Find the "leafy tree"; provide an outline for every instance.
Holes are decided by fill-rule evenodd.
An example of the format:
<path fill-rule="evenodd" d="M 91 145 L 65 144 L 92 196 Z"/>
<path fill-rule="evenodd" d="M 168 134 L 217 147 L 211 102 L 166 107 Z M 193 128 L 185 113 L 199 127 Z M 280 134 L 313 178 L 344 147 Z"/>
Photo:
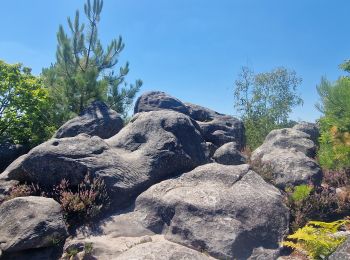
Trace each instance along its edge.
<path fill-rule="evenodd" d="M 321 165 L 326 168 L 336 169 L 343 168 L 350 168 L 350 76 L 340 77 L 336 82 L 332 83 L 323 78 L 317 88 L 321 100 L 317 107 L 324 115 L 320 120 L 321 129 L 320 146 L 318 154 Z M 341 65 L 341 67 L 347 70 L 348 62 Z"/>
<path fill-rule="evenodd" d="M 32 75 L 30 69 L 22 66 L 21 64 L 10 65 L 0 60 L 0 142 L 8 139 L 13 142 L 23 144 L 30 147 L 40 143 L 50 137 L 55 129 L 51 122 L 51 120 L 48 116 L 46 111 L 50 109 L 50 103 L 47 89 L 44 88 L 40 79 Z"/>
<path fill-rule="evenodd" d="M 246 130 L 247 143 L 250 148 L 254 149 L 262 143 L 265 137 L 271 130 L 282 127 L 289 127 L 292 123 L 288 117 L 293 107 L 304 103 L 297 93 L 297 88 L 301 83 L 302 79 L 298 77 L 295 72 L 282 67 L 277 68 L 269 72 L 255 74 L 249 67 L 243 67 L 239 77 L 235 82 L 234 95 L 234 106 L 240 114 L 245 124 Z"/>
<path fill-rule="evenodd" d="M 56 120 L 64 122 L 74 114 L 79 114 L 94 100 L 101 100 L 107 102 L 111 108 L 115 109 L 118 113 L 126 114 L 128 108 L 143 83 L 138 79 L 135 84 L 126 84 L 125 78 L 129 71 L 129 64 L 127 63 L 117 71 L 114 69 L 118 62 L 119 55 L 124 48 L 124 44 L 121 37 L 115 39 L 104 49 L 98 37 L 98 25 L 100 20 L 103 4 L 103 0 L 94 0 L 92 4 L 89 0 L 84 6 L 84 10 L 87 20 L 88 26 L 80 22 L 80 15 L 77 9 L 74 20 L 68 18 L 69 36 L 66 32 L 61 24 L 57 35 L 58 43 L 56 55 L 56 63 L 49 68 L 43 70 L 43 74 L 46 85 L 50 87 L 50 94 L 55 101 L 57 107 Z"/>

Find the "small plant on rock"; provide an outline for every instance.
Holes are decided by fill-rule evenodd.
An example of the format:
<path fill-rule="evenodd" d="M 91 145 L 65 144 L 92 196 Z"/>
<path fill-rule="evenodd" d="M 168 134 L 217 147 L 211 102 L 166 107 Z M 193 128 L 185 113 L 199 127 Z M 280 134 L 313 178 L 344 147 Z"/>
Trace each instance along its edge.
<path fill-rule="evenodd" d="M 347 220 L 338 220 L 330 223 L 317 221 L 312 221 L 308 222 L 305 226 L 299 229 L 293 234 L 288 236 L 288 241 L 284 241 L 281 245 L 286 246 L 301 252 L 307 254 L 310 259 L 326 259 L 339 245 L 345 241 L 346 237 L 343 235 L 335 234 L 343 227 L 350 222 Z"/>
<path fill-rule="evenodd" d="M 10 191 L 9 195 L 6 197 L 6 201 L 7 200 L 13 199 L 18 197 L 33 196 L 43 196 L 43 192 L 38 185 L 34 184 L 21 184 L 14 186 Z"/>
<path fill-rule="evenodd" d="M 58 199 L 62 207 L 66 214 L 67 221 L 72 224 L 80 222 L 80 224 L 82 220 L 89 221 L 97 217 L 101 212 L 109 207 L 110 203 L 109 198 L 104 181 L 100 178 L 87 174 L 82 182 L 76 187 L 72 187 L 67 180 L 63 180 L 55 189 L 55 191 L 58 195 Z"/>

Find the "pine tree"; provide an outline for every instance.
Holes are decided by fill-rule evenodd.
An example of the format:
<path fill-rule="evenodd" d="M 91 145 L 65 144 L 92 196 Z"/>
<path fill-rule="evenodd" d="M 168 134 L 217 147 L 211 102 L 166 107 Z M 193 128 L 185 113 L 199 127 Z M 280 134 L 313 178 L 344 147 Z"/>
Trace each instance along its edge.
<path fill-rule="evenodd" d="M 43 77 L 57 106 L 57 120 L 63 122 L 74 114 L 80 114 L 93 100 L 101 100 L 107 102 L 110 107 L 125 115 L 129 106 L 142 85 L 142 81 L 138 80 L 133 84 L 126 84 L 125 78 L 129 71 L 129 64 L 127 63 L 117 71 L 114 69 L 118 62 L 118 57 L 125 46 L 120 35 L 118 39 L 113 39 L 109 45 L 104 49 L 98 37 L 98 25 L 100 21 L 101 13 L 103 6 L 103 0 L 94 0 L 93 4 L 88 0 L 83 9 L 87 19 L 88 26 L 80 22 L 80 15 L 77 9 L 74 20 L 68 18 L 69 36 L 65 31 L 61 24 L 57 34 L 58 45 L 56 55 L 56 63 L 49 68 L 43 70 Z"/>

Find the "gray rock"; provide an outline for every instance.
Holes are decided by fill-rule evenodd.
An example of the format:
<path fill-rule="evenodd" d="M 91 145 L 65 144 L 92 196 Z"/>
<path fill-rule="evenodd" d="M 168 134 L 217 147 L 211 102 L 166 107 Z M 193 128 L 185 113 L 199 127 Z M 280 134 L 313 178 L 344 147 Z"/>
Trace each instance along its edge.
<path fill-rule="evenodd" d="M 202 133 L 206 141 L 210 142 L 219 147 L 226 143 L 231 142 L 236 142 L 239 148 L 242 149 L 245 145 L 245 130 L 243 122 L 231 116 L 218 113 L 212 110 L 196 105 L 189 103 L 185 103 L 189 111 L 190 117 L 196 120 L 200 127 Z"/>
<path fill-rule="evenodd" d="M 288 231 L 289 212 L 283 201 L 283 197 L 279 190 L 267 183 L 247 165 L 230 166 L 213 163 L 201 166 L 175 179 L 167 180 L 153 186 L 139 196 L 136 201 L 135 210 L 144 226 L 156 233 L 164 233 L 166 239 L 207 253 L 214 257 L 221 259 L 275 259 L 279 252 L 279 244 Z"/>
<path fill-rule="evenodd" d="M 228 142 L 236 142 L 242 149 L 245 145 L 244 131 L 245 132 L 243 122 L 231 116 L 221 114 L 210 109 L 189 103 L 183 103 L 179 100 L 163 92 L 153 91 L 155 92 L 148 92 L 139 97 L 136 103 L 134 112 L 136 113 L 144 111 L 173 110 L 188 115 L 198 123 L 201 131 L 205 140 L 212 143 L 218 147 Z"/>
<path fill-rule="evenodd" d="M 266 136 L 263 144 L 254 151 L 254 157 L 258 157 L 265 153 L 270 151 L 274 149 L 281 149 L 293 151 L 299 151 L 303 153 L 309 157 L 314 157 L 316 152 L 316 146 L 312 140 L 310 139 L 310 135 L 300 131 L 294 129 L 288 128 L 273 130 Z"/>
<path fill-rule="evenodd" d="M 70 120 L 60 127 L 53 137 L 54 138 L 74 137 L 82 133 L 88 134 L 92 136 L 98 136 L 104 139 L 109 138 L 118 133 L 122 129 L 124 124 L 123 120 L 119 114 L 113 110 L 109 109 L 107 105 L 100 101 L 95 101 L 89 106 L 84 110 L 82 114 Z"/>
<path fill-rule="evenodd" d="M 330 255 L 328 259 L 331 260 L 346 260 L 350 259 L 350 237 L 348 237 L 346 241 L 336 249 L 336 251 Z"/>
<path fill-rule="evenodd" d="M 226 165 L 236 165 L 243 164 L 247 161 L 246 160 L 245 156 L 238 150 L 238 145 L 234 142 L 229 142 L 218 148 L 215 152 L 213 156 L 213 159 L 218 163 Z"/>
<path fill-rule="evenodd" d="M 318 144 L 318 139 L 320 135 L 320 133 L 318 125 L 314 123 L 306 122 L 305 123 L 304 121 L 297 124 L 293 127 L 293 129 L 301 131 L 310 135 L 310 139 L 316 144 Z"/>
<path fill-rule="evenodd" d="M 147 92 L 140 96 L 137 100 L 135 104 L 134 111 L 135 114 L 141 112 L 155 111 L 167 109 L 179 112 L 188 115 L 188 110 L 186 106 L 179 100 L 163 92 L 157 91 L 150 91 L 152 92 Z"/>
<path fill-rule="evenodd" d="M 152 259 L 173 260 L 177 259 L 200 260 L 211 260 L 209 259 L 215 260 L 213 258 L 204 254 L 184 246 L 164 240 L 165 241 L 148 242 L 137 245 L 119 255 L 116 259 L 121 260 L 131 260 L 129 259 L 137 260 Z"/>
<path fill-rule="evenodd" d="M 16 159 L 20 156 L 24 154 L 28 151 L 28 149 L 22 145 L 18 145 L 14 144 L 9 141 L 5 141 L 1 143 L 0 144 L 0 172 L 1 172 L 10 164 Z"/>
<path fill-rule="evenodd" d="M 251 161 L 255 166 L 263 171 L 270 171 L 275 185 L 283 189 L 288 186 L 296 186 L 296 185 L 313 183 L 315 185 L 321 184 L 322 174 L 321 168 L 313 158 L 315 154 L 316 147 L 309 134 L 290 128 L 272 130 L 265 139 L 264 143 L 253 152 L 251 157 Z"/>
<path fill-rule="evenodd" d="M 59 183 L 62 179 L 66 179 L 73 185 L 79 184 L 87 172 L 100 177 L 104 180 L 114 204 L 118 205 L 129 201 L 134 196 L 145 190 L 154 183 L 190 170 L 206 162 L 206 148 L 205 143 L 198 129 L 198 125 L 186 115 L 172 111 L 154 111 L 135 115 L 131 122 L 116 135 L 110 139 L 104 140 L 96 136 L 92 137 L 82 134 L 75 137 L 49 140 L 33 149 L 26 155 L 9 166 L 2 175 L 8 180 L 16 180 L 22 182 L 33 182 L 43 186 L 50 187 Z"/>
<path fill-rule="evenodd" d="M 28 249 L 53 246 L 55 239 L 63 239 L 67 236 L 67 232 L 61 208 L 59 204 L 52 199 L 41 197 L 19 197 L 5 202 L 0 205 L 0 247 L 3 252 L 14 252 Z"/>

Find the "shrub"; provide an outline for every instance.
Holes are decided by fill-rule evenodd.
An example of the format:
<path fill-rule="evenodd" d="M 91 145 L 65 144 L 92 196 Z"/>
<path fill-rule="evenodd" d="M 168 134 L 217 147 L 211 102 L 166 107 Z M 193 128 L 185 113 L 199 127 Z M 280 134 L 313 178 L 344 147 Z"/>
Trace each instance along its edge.
<path fill-rule="evenodd" d="M 98 177 L 93 178 L 91 174 L 87 174 L 82 182 L 76 188 L 71 186 L 68 181 L 64 180 L 57 186 L 55 188 L 55 193 L 60 204 L 61 204 L 66 216 L 67 221 L 71 224 L 75 224 L 78 222 L 82 222 L 80 220 L 89 221 L 95 218 L 104 210 L 108 208 L 110 204 L 109 197 L 107 192 L 106 187 L 102 179 Z"/>
<path fill-rule="evenodd" d="M 38 185 L 32 184 L 20 184 L 18 185 L 17 185 L 12 188 L 11 189 L 8 196 L 7 195 L 6 200 L 8 200 L 19 197 L 32 196 L 38 196 L 43 195 L 43 192 Z"/>
<path fill-rule="evenodd" d="M 330 221 L 341 218 L 350 214 L 350 204 L 343 201 L 336 193 L 335 189 L 330 187 L 316 187 L 311 191 L 310 191 L 309 195 L 300 200 L 293 200 L 293 193 L 295 198 L 295 190 L 291 189 L 287 190 L 287 205 L 289 206 L 290 210 L 291 217 L 290 222 L 290 228 L 294 231 L 303 226 L 311 219 L 315 220 L 324 221 Z"/>
<path fill-rule="evenodd" d="M 312 186 L 304 185 L 300 185 L 295 187 L 293 192 L 291 196 L 294 202 L 301 202 L 309 197 L 310 194 L 313 188 Z"/>
<path fill-rule="evenodd" d="M 321 99 L 321 103 L 317 105 L 319 109 L 325 116 L 320 121 L 321 130 L 320 147 L 318 154 L 320 164 L 327 169 L 333 169 L 350 168 L 350 77 L 340 77 L 335 83 L 331 83 L 323 78 L 317 89 Z"/>
<path fill-rule="evenodd" d="M 341 228 L 350 222 L 347 220 L 338 220 L 330 223 L 315 221 L 311 221 L 307 223 L 304 227 L 299 229 L 293 234 L 288 236 L 288 241 L 284 241 L 282 245 L 289 247 L 307 254 L 311 259 L 324 259 L 332 253 L 339 245 L 345 241 L 346 237 L 341 235 L 334 235 Z"/>

